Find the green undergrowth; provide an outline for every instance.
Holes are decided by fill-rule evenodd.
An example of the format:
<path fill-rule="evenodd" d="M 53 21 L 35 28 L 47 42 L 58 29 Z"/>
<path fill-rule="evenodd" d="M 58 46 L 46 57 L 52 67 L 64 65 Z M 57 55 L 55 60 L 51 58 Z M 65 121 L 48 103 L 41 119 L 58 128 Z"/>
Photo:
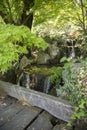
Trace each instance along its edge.
<path fill-rule="evenodd" d="M 79 63 L 74 63 L 65 58 L 62 59 L 65 60 L 63 59 L 67 60 L 65 64 L 64 65 L 63 69 L 64 69 L 63 77 L 64 83 L 63 90 L 66 94 L 66 98 L 71 102 L 74 107 L 74 112 L 71 117 L 72 119 L 77 121 L 78 122 L 82 120 L 83 122 L 87 122 L 87 74 L 86 76 L 87 72 L 87 59 L 82 60 L 81 59 Z"/>

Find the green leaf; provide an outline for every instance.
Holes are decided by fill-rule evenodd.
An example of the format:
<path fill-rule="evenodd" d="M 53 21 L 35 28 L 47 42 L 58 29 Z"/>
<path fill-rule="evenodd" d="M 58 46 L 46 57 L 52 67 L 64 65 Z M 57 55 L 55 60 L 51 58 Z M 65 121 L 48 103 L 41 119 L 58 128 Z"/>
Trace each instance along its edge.
<path fill-rule="evenodd" d="M 62 57 L 64 58 L 61 58 L 60 62 L 64 62 L 68 60 L 67 57 Z"/>
<path fill-rule="evenodd" d="M 69 68 L 74 64 L 72 62 L 68 62 L 64 64 L 64 68 Z"/>

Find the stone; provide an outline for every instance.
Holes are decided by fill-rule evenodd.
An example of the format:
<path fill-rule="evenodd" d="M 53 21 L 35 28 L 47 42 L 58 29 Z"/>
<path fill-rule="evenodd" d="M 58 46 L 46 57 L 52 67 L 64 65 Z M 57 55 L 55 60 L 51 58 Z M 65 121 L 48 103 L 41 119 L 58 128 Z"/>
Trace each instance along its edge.
<path fill-rule="evenodd" d="M 58 57 L 60 57 L 60 52 L 59 47 L 58 47 L 54 44 L 53 44 L 49 46 L 48 51 L 49 56 L 50 54 L 51 59 L 53 59 L 57 56 Z"/>
<path fill-rule="evenodd" d="M 39 92 L 29 89 L 24 88 L 17 85 L 12 84 L 1 81 L 0 82 L 0 87 L 4 89 L 8 94 L 9 95 L 18 99 L 27 103 L 27 104 L 41 108 L 45 110 L 51 114 L 55 117 L 64 121 L 68 122 L 72 121 L 71 118 L 70 118 L 74 111 L 73 110 L 73 106 L 69 105 L 71 104 L 65 100 L 61 100 L 63 99 L 57 97 L 57 98 L 43 93 Z"/>
<path fill-rule="evenodd" d="M 37 57 L 37 64 L 48 64 L 50 59 L 50 57 L 47 53 L 41 52 L 40 52 Z"/>
<path fill-rule="evenodd" d="M 30 64 L 30 63 L 29 59 L 25 56 L 24 55 L 20 61 L 19 66 L 20 70 L 24 69 L 26 66 Z"/>

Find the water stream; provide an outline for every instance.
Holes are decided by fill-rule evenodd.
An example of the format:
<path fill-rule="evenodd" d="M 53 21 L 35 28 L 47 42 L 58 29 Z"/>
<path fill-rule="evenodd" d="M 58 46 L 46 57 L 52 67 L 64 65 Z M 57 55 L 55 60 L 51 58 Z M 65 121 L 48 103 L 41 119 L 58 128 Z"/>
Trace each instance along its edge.
<path fill-rule="evenodd" d="M 51 89 L 52 83 L 51 85 L 50 76 L 46 76 L 42 74 L 30 74 L 27 72 L 22 72 L 19 77 L 17 83 L 19 85 L 23 87 L 33 89 L 37 91 L 43 92 L 44 93 L 49 94 L 49 93 Z"/>

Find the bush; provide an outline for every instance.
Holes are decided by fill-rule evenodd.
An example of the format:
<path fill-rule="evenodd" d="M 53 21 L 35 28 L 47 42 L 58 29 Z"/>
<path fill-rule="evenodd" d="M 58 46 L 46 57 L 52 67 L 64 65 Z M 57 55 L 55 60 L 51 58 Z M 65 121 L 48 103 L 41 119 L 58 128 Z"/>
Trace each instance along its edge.
<path fill-rule="evenodd" d="M 80 119 L 87 120 L 87 79 L 86 75 L 87 71 L 87 60 L 83 60 L 85 61 L 81 61 L 81 63 L 74 63 L 70 61 L 66 63 L 65 62 L 64 68 L 65 74 L 63 74 L 64 76 L 63 75 L 64 82 L 63 91 L 65 91 L 67 99 L 75 106 L 75 112 L 72 116 L 72 119 Z"/>
<path fill-rule="evenodd" d="M 9 67 L 11 67 L 13 62 L 18 60 L 20 55 L 20 54 L 25 53 L 27 53 L 27 49 L 25 48 L 30 47 L 36 47 L 41 49 L 43 50 L 49 45 L 41 38 L 37 37 L 33 34 L 30 32 L 29 28 L 28 28 L 25 26 L 18 26 L 7 24 L 0 24 L 0 70 L 1 72 L 5 72 Z"/>
<path fill-rule="evenodd" d="M 50 78 L 52 83 L 55 84 L 56 87 L 59 88 L 59 85 L 61 81 L 62 73 L 62 67 L 52 67 L 50 70 L 51 75 Z"/>

